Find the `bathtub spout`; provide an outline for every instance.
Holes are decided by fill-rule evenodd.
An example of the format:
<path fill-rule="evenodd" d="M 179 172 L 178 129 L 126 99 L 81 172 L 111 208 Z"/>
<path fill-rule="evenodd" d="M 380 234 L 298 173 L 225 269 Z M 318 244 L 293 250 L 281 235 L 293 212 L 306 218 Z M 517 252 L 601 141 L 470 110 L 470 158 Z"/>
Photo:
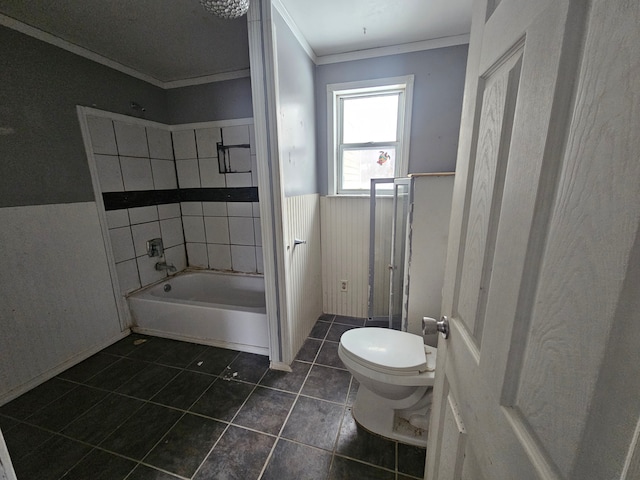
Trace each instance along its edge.
<path fill-rule="evenodd" d="M 168 264 L 165 262 L 157 262 L 155 265 L 155 269 L 159 271 L 168 271 L 169 273 L 176 272 L 177 270 L 175 266 L 170 264 Z"/>

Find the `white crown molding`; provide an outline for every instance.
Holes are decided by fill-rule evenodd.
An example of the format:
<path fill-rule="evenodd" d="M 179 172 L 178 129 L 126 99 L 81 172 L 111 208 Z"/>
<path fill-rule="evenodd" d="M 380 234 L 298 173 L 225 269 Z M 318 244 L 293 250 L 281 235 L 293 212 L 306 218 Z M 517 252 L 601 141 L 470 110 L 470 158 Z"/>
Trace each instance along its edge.
<path fill-rule="evenodd" d="M 85 58 L 160 88 L 165 89 L 172 89 L 249 77 L 251 73 L 249 69 L 165 82 L 77 45 L 0 13 L 0 25 L 7 27 Z M 279 13 L 305 52 L 316 65 L 321 65 L 351 61 L 412 52 L 441 48 L 469 43 L 469 34 L 459 35 L 392 46 L 369 49 L 330 55 L 317 56 L 305 38 L 280 0 L 272 0 L 272 5 Z"/>
<path fill-rule="evenodd" d="M 162 88 L 167 89 L 179 88 L 184 87 L 204 84 L 224 81 L 250 77 L 251 73 L 250 69 L 244 69 L 235 71 L 209 75 L 187 79 L 164 82 Z"/>
<path fill-rule="evenodd" d="M 249 77 L 251 69 L 247 69 L 180 80 L 164 82 L 149 75 L 143 73 L 82 47 L 62 39 L 56 36 L 2 14 L 0 14 L 0 25 L 4 26 L 65 50 L 87 59 L 138 79 L 155 86 L 164 89 L 171 89 Z"/>
<path fill-rule="evenodd" d="M 163 88 L 163 83 L 157 79 L 131 68 L 102 56 L 96 53 L 67 41 L 0 13 L 0 25 L 7 27 L 42 41 L 58 47 L 85 58 L 151 84 L 158 87 Z"/>
<path fill-rule="evenodd" d="M 306 39 L 285 7 L 280 0 L 272 0 L 272 6 L 277 10 L 292 33 L 314 64 L 318 65 L 317 61 L 318 57 Z"/>
<path fill-rule="evenodd" d="M 317 57 L 316 65 L 322 65 L 373 58 L 384 56 L 401 54 L 460 45 L 469 43 L 470 36 L 467 34 L 462 35 L 458 35 L 398 45 L 356 51 L 337 54 L 326 55 Z"/>

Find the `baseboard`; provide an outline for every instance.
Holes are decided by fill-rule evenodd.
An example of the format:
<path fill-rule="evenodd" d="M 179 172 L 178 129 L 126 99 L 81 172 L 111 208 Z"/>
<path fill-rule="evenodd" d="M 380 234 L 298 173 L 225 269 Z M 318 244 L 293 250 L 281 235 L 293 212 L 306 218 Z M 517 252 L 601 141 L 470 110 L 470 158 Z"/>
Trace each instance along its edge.
<path fill-rule="evenodd" d="M 45 382 L 49 380 L 73 366 L 83 361 L 107 347 L 120 340 L 130 334 L 130 329 L 126 329 L 108 340 L 92 347 L 77 354 L 60 364 L 46 371 L 27 382 L 15 388 L 8 392 L 0 394 L 0 406 L 5 404 Z"/>

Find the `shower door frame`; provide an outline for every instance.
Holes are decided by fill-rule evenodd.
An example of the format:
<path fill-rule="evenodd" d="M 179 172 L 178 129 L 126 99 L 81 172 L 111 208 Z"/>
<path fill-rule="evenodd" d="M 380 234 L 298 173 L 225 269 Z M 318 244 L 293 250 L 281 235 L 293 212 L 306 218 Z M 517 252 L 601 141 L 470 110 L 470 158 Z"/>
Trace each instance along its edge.
<path fill-rule="evenodd" d="M 370 202 L 369 268 L 368 283 L 368 320 L 373 321 L 388 321 L 389 328 L 393 328 L 393 310 L 392 298 L 394 283 L 393 278 L 395 269 L 392 264 L 394 259 L 397 195 L 397 191 L 398 185 L 408 185 L 408 209 L 405 215 L 406 222 L 405 229 L 405 234 L 403 240 L 405 243 L 405 254 L 402 260 L 404 270 L 401 281 L 403 285 L 407 279 L 406 270 L 406 246 L 408 229 L 411 210 L 413 203 L 413 194 L 412 181 L 411 177 L 401 177 L 397 178 L 385 178 L 371 179 Z M 388 311 L 385 316 L 375 315 L 374 310 L 375 282 L 375 231 L 376 223 L 375 219 L 376 213 L 376 187 L 380 184 L 393 184 L 393 189 L 387 196 L 393 198 L 393 211 L 391 229 L 391 241 L 389 253 L 389 262 L 388 266 L 389 272 L 389 302 Z M 403 289 L 402 294 L 403 307 L 401 310 L 401 330 L 406 328 L 404 303 L 406 303 L 406 296 Z"/>

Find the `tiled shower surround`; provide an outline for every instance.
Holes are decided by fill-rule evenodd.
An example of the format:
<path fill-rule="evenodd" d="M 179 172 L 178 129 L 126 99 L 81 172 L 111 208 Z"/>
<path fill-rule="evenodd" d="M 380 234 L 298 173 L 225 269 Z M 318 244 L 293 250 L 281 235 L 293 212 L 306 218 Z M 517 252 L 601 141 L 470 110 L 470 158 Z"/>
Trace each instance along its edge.
<path fill-rule="evenodd" d="M 101 116 L 88 116 L 87 120 L 101 193 L 118 197 L 129 203 L 144 202 L 154 194 L 153 204 L 112 209 L 107 204 L 106 218 L 121 291 L 126 293 L 164 278 L 168 273 L 154 269 L 157 261 L 164 261 L 180 271 L 188 266 L 251 273 L 263 273 L 259 205 L 257 201 L 182 201 L 181 191 L 202 196 L 214 191 L 219 197 L 230 190 L 257 186 L 257 177 L 252 125 L 215 122 L 215 126 L 204 124 L 171 127 L 146 121 L 129 122 Z M 162 238 L 165 250 L 164 257 L 147 257 L 146 241 L 158 237 Z M 223 138 L 226 146 L 241 145 L 227 150 L 226 170 L 234 173 L 220 173 L 217 145 Z"/>
<path fill-rule="evenodd" d="M 268 357 L 217 348 L 133 334 L 0 408 L 0 422 L 19 480 L 232 480 L 422 480 L 424 473 L 425 449 L 402 444 L 371 434 L 357 426 L 350 412 L 359 386 L 337 357 L 339 337 L 347 330 L 364 326 L 364 319 L 324 315 L 316 323 L 288 373 L 268 369 Z"/>

